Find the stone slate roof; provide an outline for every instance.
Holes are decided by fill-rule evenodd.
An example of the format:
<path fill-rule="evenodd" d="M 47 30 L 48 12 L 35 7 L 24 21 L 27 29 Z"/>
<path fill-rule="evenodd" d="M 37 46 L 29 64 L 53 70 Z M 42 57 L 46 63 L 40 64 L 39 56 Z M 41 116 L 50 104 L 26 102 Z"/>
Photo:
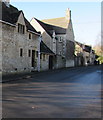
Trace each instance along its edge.
<path fill-rule="evenodd" d="M 53 30 L 55 30 L 55 33 L 58 34 L 66 34 L 66 29 L 56 26 L 55 26 L 48 24 L 45 23 L 35 18 L 34 18 L 44 29 L 52 38 Z"/>
<path fill-rule="evenodd" d="M 18 18 L 21 13 L 22 12 L 23 13 L 23 11 L 19 11 L 17 8 L 11 5 L 8 7 L 6 6 L 4 2 L 0 2 L 0 6 L 2 6 L 2 18 L 1 16 L 0 20 L 16 25 L 16 23 L 18 20 Z M 28 30 L 38 33 L 32 26 L 26 18 L 24 17 L 25 22 L 27 29 Z M 24 15 L 25 14 L 23 14 L 23 15 Z"/>
<path fill-rule="evenodd" d="M 92 46 L 85 45 L 81 43 L 76 41 L 76 45 L 77 44 L 82 48 L 83 48 L 83 50 L 90 53 L 92 48 L 90 47 Z M 84 46 L 85 47 L 83 47 L 83 46 Z"/>
<path fill-rule="evenodd" d="M 9 23 L 14 24 L 16 23 L 21 12 L 22 11 L 18 11 L 18 9 L 11 5 L 9 6 L 11 7 L 7 7 L 4 2 L 1 3 L 0 1 L 0 4 L 2 4 L 2 20 Z"/>
<path fill-rule="evenodd" d="M 30 23 L 26 18 L 24 18 L 27 29 L 28 30 L 35 32 L 39 34 L 40 34 L 40 33 L 36 31 Z"/>
<path fill-rule="evenodd" d="M 83 47 L 83 44 L 79 42 L 75 41 L 76 43 L 77 44 L 81 47 Z"/>
<path fill-rule="evenodd" d="M 84 49 L 83 50 L 90 53 L 92 48 L 90 47 L 92 46 L 85 45 Z"/>
<path fill-rule="evenodd" d="M 43 53 L 48 54 L 55 55 L 45 44 L 43 41 L 41 41 L 40 46 L 40 52 Z"/>
<path fill-rule="evenodd" d="M 71 22 L 64 17 L 60 17 L 60 18 L 46 19 L 42 20 L 42 22 L 44 22 L 48 24 L 49 24 L 60 27 L 65 28 L 69 27 L 68 26 L 68 23 Z"/>

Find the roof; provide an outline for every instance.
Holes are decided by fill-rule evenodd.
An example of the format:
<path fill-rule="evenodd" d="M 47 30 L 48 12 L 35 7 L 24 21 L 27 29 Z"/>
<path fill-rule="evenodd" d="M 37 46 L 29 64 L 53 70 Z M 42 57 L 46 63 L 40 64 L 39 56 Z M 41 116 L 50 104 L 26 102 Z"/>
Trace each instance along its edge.
<path fill-rule="evenodd" d="M 78 44 L 81 48 L 84 48 L 82 49 L 86 52 L 89 52 L 90 53 L 92 49 L 92 47 L 88 45 L 85 45 L 79 42 L 75 41 L 77 45 Z"/>
<path fill-rule="evenodd" d="M 84 49 L 83 50 L 90 53 L 92 48 L 90 47 L 92 46 L 85 45 Z"/>
<path fill-rule="evenodd" d="M 88 45 L 85 45 L 79 42 L 75 41 L 77 45 L 78 44 L 81 48 L 82 47 L 85 52 L 89 52 L 90 53 L 92 49 L 92 47 Z"/>
<path fill-rule="evenodd" d="M 40 34 L 40 33 L 36 31 L 30 23 L 26 18 L 24 18 L 27 29 L 28 30 L 35 32 L 39 34 Z"/>
<path fill-rule="evenodd" d="M 75 41 L 77 45 L 80 45 L 78 46 L 83 47 L 83 44 L 79 42 Z"/>
<path fill-rule="evenodd" d="M 7 7 L 4 2 L 1 3 L 0 1 L 0 4 L 2 4 L 2 18 L 1 19 L 6 22 L 13 24 L 15 24 L 16 23 L 21 12 L 22 11 L 18 11 L 18 9 L 11 5 L 9 6 L 11 7 Z"/>
<path fill-rule="evenodd" d="M 4 2 L 0 2 L 1 5 L 2 3 L 2 18 L 0 18 L 2 20 L 9 23 L 16 25 L 16 23 L 18 20 L 19 15 L 24 12 L 20 10 L 20 11 L 15 7 L 11 5 L 8 7 L 6 6 Z M 24 16 L 24 19 L 27 29 L 28 30 L 38 33 L 32 26 L 26 18 Z M 24 15 L 24 14 L 23 13 L 23 15 Z"/>
<path fill-rule="evenodd" d="M 60 17 L 60 18 L 46 19 L 42 20 L 42 22 L 44 22 L 48 24 L 54 25 L 59 27 L 66 28 L 68 27 L 69 20 L 66 19 L 66 17 Z"/>
<path fill-rule="evenodd" d="M 52 38 L 52 35 L 54 30 L 56 34 L 66 34 L 66 29 L 56 26 L 55 26 L 48 24 L 45 23 L 35 18 L 34 18 L 44 29 Z"/>
<path fill-rule="evenodd" d="M 40 46 L 40 51 L 41 53 L 50 54 L 54 55 L 54 53 L 47 47 L 43 41 L 41 41 Z"/>

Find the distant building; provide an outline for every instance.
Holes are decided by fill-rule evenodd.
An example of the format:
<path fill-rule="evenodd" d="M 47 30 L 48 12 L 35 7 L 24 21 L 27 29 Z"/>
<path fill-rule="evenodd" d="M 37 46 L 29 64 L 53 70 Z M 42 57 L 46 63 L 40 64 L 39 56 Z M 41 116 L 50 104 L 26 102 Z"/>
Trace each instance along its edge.
<path fill-rule="evenodd" d="M 86 65 L 84 66 L 89 65 L 93 65 L 95 60 L 95 51 L 91 49 L 93 48 L 91 46 L 85 45 L 81 43 L 76 41 L 75 44 L 75 66 L 79 66 Z"/>
<path fill-rule="evenodd" d="M 69 67 L 73 67 L 74 65 L 74 53 L 75 47 L 74 34 L 72 24 L 71 15 L 71 11 L 68 9 L 67 8 L 66 15 L 66 16 L 61 18 L 57 18 L 48 20 L 45 20 L 41 21 L 35 18 L 32 18 L 32 20 L 30 22 L 33 27 L 39 32 L 40 31 L 42 35 L 42 39 L 43 41 L 50 49 L 52 51 L 55 53 L 55 56 L 51 58 L 53 59 L 50 61 L 53 61 L 52 67 L 53 69 L 58 68 Z"/>

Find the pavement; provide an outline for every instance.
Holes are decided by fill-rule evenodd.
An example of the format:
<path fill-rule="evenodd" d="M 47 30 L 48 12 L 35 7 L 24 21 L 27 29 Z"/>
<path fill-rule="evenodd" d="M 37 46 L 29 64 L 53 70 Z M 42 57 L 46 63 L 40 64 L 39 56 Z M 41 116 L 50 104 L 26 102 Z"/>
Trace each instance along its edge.
<path fill-rule="evenodd" d="M 102 116 L 102 98 L 101 100 L 102 94 L 102 83 L 101 79 L 102 73 L 101 66 L 90 66 L 86 67 L 81 67 L 64 69 L 45 72 L 43 72 L 39 73 L 26 75 L 26 77 L 21 77 L 18 79 L 14 77 L 12 81 L 8 81 L 2 84 L 2 106 L 3 106 L 2 110 L 2 114 L 3 118 L 101 118 Z"/>

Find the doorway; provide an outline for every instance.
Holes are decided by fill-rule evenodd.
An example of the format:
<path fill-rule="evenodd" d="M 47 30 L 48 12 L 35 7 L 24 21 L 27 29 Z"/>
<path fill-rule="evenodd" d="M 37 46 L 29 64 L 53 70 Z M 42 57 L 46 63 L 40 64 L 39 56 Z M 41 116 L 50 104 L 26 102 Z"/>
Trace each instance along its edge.
<path fill-rule="evenodd" d="M 32 50 L 32 67 L 35 67 L 35 50 Z"/>
<path fill-rule="evenodd" d="M 49 68 L 50 70 L 53 69 L 53 56 L 49 56 Z"/>

